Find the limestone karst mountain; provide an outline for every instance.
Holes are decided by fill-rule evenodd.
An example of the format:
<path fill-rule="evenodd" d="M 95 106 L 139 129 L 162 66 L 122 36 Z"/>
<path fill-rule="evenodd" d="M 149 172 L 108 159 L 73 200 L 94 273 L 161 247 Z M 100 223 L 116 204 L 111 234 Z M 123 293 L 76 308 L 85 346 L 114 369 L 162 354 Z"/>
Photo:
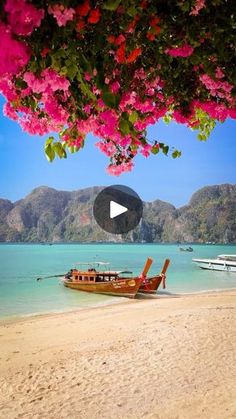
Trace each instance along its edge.
<path fill-rule="evenodd" d="M 95 222 L 92 209 L 94 199 L 102 187 L 93 187 L 71 192 L 60 191 L 44 186 L 34 189 L 28 196 L 14 203 L 4 199 L 0 199 L 0 242 L 60 242 L 77 241 L 82 242 L 107 241 L 118 242 L 122 241 L 143 242 L 204 242 L 208 241 L 226 243 L 236 243 L 236 185 L 224 184 L 223 185 L 207 186 L 194 193 L 188 205 L 177 209 L 171 204 L 158 200 L 144 203 L 144 210 L 143 217 L 138 227 L 126 235 L 122 236 L 111 235 L 103 231 Z"/>

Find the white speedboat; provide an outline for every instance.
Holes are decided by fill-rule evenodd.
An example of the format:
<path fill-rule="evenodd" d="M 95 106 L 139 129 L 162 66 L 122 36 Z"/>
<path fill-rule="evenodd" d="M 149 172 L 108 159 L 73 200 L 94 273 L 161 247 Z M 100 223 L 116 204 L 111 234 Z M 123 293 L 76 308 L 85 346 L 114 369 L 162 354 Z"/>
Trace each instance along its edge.
<path fill-rule="evenodd" d="M 221 271 L 230 272 L 236 272 L 236 255 L 220 255 L 216 257 L 218 258 L 212 259 L 192 259 L 193 262 L 197 264 L 200 268 L 205 269 Z"/>

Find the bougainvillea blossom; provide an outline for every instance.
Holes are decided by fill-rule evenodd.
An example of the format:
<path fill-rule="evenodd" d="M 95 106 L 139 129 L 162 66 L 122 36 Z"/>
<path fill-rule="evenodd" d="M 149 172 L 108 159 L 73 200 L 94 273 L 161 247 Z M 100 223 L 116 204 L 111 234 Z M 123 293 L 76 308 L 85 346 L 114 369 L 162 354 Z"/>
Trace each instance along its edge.
<path fill-rule="evenodd" d="M 57 155 L 61 158 L 66 156 L 66 151 L 75 152 L 84 146 L 87 134 L 93 133 L 97 138 L 96 146 L 111 159 L 107 171 L 114 176 L 133 169 L 135 156 L 139 153 L 145 157 L 162 152 L 167 155 L 170 149 L 160 138 L 148 138 L 148 127 L 163 118 L 167 122 L 173 120 L 199 132 L 199 140 L 206 140 L 217 120 L 222 122 L 229 118 L 236 118 L 235 43 L 235 9 L 234 0 L 218 0 L 210 3 L 203 0 L 175 1 L 127 0 L 123 2 L 115 0 L 88 0 L 77 2 L 73 0 L 6 0 L 1 2 L 0 27 L 1 46 L 0 53 L 0 92 L 5 96 L 4 115 L 18 122 L 24 131 L 32 135 L 51 135 L 45 144 L 45 152 L 50 162 Z M 173 148 L 172 157 L 178 157 L 181 153 Z"/>

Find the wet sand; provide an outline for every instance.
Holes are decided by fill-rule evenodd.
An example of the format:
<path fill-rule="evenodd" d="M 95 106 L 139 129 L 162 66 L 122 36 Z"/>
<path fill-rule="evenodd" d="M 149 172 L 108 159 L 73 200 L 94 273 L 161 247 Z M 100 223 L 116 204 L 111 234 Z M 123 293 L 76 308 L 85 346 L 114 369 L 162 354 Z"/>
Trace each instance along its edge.
<path fill-rule="evenodd" d="M 75 312 L 55 314 L 32 317 L 9 322 L 4 321 L 0 322 L 0 418 L 8 419 L 17 418 L 68 418 L 72 419 L 89 418 L 119 418 L 194 419 L 205 418 L 220 419 L 236 417 L 236 289 L 217 293 L 191 295 L 172 298 L 162 298 L 138 300 L 126 300 L 114 305 L 80 310 Z"/>

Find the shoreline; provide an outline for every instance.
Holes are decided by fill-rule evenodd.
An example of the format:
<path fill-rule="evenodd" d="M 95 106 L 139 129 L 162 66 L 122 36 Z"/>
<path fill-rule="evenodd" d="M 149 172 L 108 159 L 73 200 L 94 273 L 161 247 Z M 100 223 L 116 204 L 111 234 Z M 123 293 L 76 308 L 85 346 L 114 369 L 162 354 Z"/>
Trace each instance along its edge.
<path fill-rule="evenodd" d="M 72 313 L 76 313 L 93 310 L 99 309 L 105 307 L 110 307 L 118 305 L 128 305 L 140 301 L 167 299 L 191 297 L 198 296 L 202 296 L 206 295 L 208 297 L 213 296 L 216 294 L 227 294 L 233 291 L 236 291 L 236 287 L 234 288 L 220 289 L 211 290 L 207 290 L 177 294 L 161 291 L 154 295 L 145 295 L 145 294 L 136 296 L 136 298 L 132 299 L 121 297 L 111 298 L 115 301 L 108 301 L 100 302 L 90 306 L 84 306 L 74 309 L 65 309 L 46 312 L 39 312 L 26 314 L 16 315 L 4 317 L 0 317 L 0 326 L 10 324 L 21 323 L 28 320 L 32 320 L 40 318 L 47 318 L 51 316 L 66 315 Z"/>
<path fill-rule="evenodd" d="M 1 347 L 0 360 L 0 409 L 2 416 L 9 419 L 38 417 L 52 419 L 56 417 L 76 419 L 111 419 L 111 417 L 133 419 L 171 419 L 175 418 L 188 419 L 206 419 L 219 417 L 223 419 L 229 419 L 234 416 L 236 409 L 236 337 L 235 332 L 236 290 L 183 296 L 176 298 L 170 297 L 123 301 L 119 303 L 61 313 L 30 317 L 6 324 L 0 324 L 0 343 Z"/>

